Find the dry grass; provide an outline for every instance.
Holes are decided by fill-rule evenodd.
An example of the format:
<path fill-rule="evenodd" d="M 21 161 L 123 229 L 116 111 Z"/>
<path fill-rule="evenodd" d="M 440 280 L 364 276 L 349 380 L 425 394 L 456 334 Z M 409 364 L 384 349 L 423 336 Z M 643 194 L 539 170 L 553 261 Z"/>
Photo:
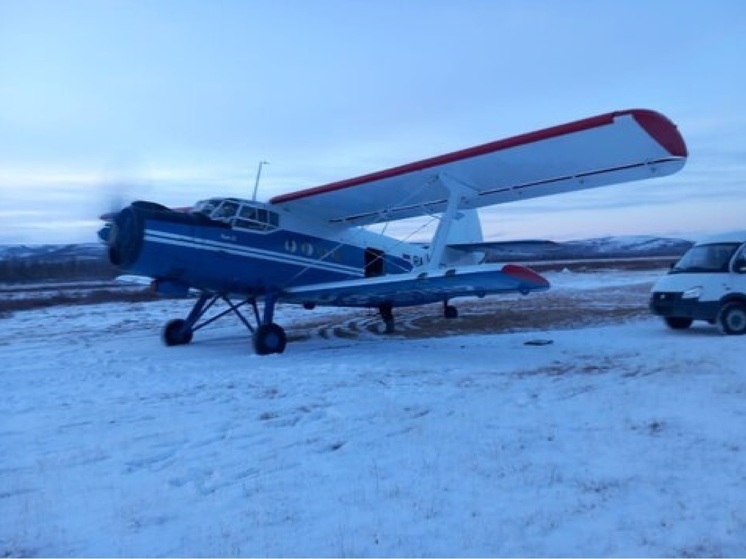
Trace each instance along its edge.
<path fill-rule="evenodd" d="M 632 286 L 538 293 L 525 297 L 492 297 L 484 299 L 465 299 L 456 302 L 459 309 L 459 319 L 444 319 L 441 304 L 396 309 L 396 336 L 408 338 L 422 338 L 479 333 L 492 333 L 545 330 L 551 328 L 563 329 L 602 324 L 614 324 L 650 315 L 647 306 L 650 284 L 638 284 Z M 311 314 L 291 324 L 285 324 L 290 341 L 316 336 L 349 339 L 381 334 L 383 327 L 377 311 L 341 309 L 339 313 L 319 315 Z M 60 305 L 97 304 L 112 302 L 141 302 L 161 299 L 147 289 L 109 289 L 61 291 L 56 293 L 0 301 L 0 318 L 8 317 L 14 312 Z M 615 260 L 550 264 L 534 267 L 543 271 L 558 271 L 565 268 L 578 272 L 587 272 L 609 270 L 647 270 L 664 268 L 671 259 L 651 260 Z"/>
<path fill-rule="evenodd" d="M 395 309 L 396 329 L 394 336 L 408 338 L 432 338 L 453 335 L 496 333 L 578 328 L 591 325 L 614 324 L 650 316 L 647 304 L 650 285 L 640 284 L 632 286 L 538 293 L 519 298 L 513 297 L 457 300 L 459 318 L 447 320 L 443 317 L 441 304 Z M 346 310 L 338 313 L 298 320 L 287 326 L 290 339 L 295 340 L 315 337 L 353 339 L 363 336 L 380 335 L 383 331 L 383 324 L 375 310 Z"/>
<path fill-rule="evenodd" d="M 113 302 L 139 302 L 155 300 L 161 298 L 148 290 L 136 290 L 101 289 L 82 292 L 69 292 L 61 291 L 53 295 L 35 296 L 14 299 L 0 300 L 0 318 L 9 317 L 13 312 L 45 308 L 60 305 L 80 305 L 97 304 Z"/>

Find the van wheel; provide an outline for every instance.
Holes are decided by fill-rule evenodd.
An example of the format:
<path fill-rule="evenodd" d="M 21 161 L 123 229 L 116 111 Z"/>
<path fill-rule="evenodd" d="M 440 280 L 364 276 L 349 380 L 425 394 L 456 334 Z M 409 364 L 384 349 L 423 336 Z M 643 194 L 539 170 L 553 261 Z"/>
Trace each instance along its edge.
<path fill-rule="evenodd" d="M 728 335 L 741 335 L 746 334 L 746 304 L 739 302 L 733 302 L 725 305 L 721 310 L 718 319 L 718 325 L 721 332 Z"/>
<path fill-rule="evenodd" d="M 693 318 L 681 317 L 665 317 L 664 320 L 668 327 L 672 329 L 679 330 L 687 329 L 691 326 L 693 322 Z"/>

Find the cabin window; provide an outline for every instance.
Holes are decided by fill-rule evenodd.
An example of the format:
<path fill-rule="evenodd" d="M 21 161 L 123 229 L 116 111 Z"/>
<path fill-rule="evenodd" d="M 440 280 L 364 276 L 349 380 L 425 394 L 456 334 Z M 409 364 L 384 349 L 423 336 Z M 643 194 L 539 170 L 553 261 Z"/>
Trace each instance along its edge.
<path fill-rule="evenodd" d="M 279 225 L 279 217 L 277 213 L 265 209 L 252 206 L 242 205 L 234 226 L 246 229 L 265 231 L 276 229 Z"/>
<path fill-rule="evenodd" d="M 279 227 L 279 214 L 267 209 L 258 203 L 231 198 L 214 198 L 198 202 L 192 211 L 206 215 L 212 219 L 228 223 L 235 227 L 257 231 L 269 231 Z"/>
<path fill-rule="evenodd" d="M 217 219 L 223 221 L 229 221 L 233 219 L 238 211 L 239 206 L 236 202 L 225 201 L 214 211 L 212 215 L 213 219 Z"/>

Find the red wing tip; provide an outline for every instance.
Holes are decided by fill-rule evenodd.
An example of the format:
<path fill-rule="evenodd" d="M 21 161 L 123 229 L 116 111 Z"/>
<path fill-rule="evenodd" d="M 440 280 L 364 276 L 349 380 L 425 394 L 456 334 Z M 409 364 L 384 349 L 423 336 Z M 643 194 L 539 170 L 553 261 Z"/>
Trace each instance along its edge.
<path fill-rule="evenodd" d="M 502 267 L 502 272 L 522 282 L 529 284 L 534 288 L 546 288 L 550 286 L 550 282 L 542 276 L 529 268 L 512 264 L 508 264 Z"/>
<path fill-rule="evenodd" d="M 685 142 L 677 127 L 671 120 L 661 113 L 647 109 L 632 109 L 634 110 L 624 111 L 618 114 L 631 114 L 641 127 L 645 129 L 647 133 L 670 153 L 671 155 L 679 157 L 688 157 L 688 150 Z"/>

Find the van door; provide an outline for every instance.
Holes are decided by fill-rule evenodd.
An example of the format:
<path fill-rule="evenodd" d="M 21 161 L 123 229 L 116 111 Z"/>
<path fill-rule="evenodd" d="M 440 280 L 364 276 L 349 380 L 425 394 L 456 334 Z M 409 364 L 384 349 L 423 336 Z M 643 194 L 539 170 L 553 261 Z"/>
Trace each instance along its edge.
<path fill-rule="evenodd" d="M 731 276 L 732 285 L 730 286 L 732 290 L 739 293 L 746 294 L 746 244 L 743 244 L 736 252 L 732 261 L 731 268 L 732 273 Z"/>

